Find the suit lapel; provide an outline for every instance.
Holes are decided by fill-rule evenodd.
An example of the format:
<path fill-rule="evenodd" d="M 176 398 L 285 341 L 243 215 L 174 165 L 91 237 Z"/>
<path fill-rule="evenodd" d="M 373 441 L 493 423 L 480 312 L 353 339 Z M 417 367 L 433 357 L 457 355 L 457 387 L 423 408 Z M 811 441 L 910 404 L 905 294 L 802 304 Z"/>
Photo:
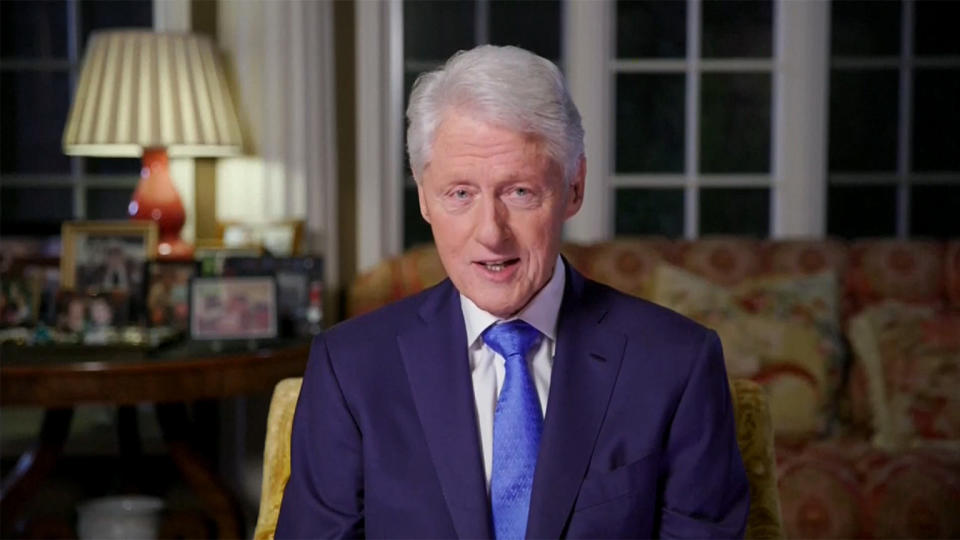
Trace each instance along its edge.
<path fill-rule="evenodd" d="M 547 409 L 533 486 L 527 536 L 533 538 L 555 538 L 560 536 L 570 514 L 593 451 L 594 445 L 608 405 L 612 389 L 618 375 L 626 342 L 625 335 L 605 329 L 601 322 L 606 310 L 596 299 L 584 296 L 585 279 L 568 265 L 567 284 L 558 320 L 557 342 Z"/>
<path fill-rule="evenodd" d="M 465 538 L 492 537 L 488 502 L 466 341 L 466 333 L 458 295 L 450 282 L 446 280 L 427 298 L 419 311 L 420 319 L 397 337 L 418 414 L 446 501 L 458 535 Z"/>

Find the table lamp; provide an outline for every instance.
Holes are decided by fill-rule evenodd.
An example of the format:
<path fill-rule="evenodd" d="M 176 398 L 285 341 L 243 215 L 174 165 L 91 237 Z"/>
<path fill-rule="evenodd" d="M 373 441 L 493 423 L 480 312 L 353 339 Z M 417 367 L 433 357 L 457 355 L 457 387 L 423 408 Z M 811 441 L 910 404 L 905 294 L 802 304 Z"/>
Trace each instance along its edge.
<path fill-rule="evenodd" d="M 157 221 L 159 234 L 157 254 L 160 259 L 189 259 L 194 249 L 180 238 L 180 231 L 185 221 L 184 207 L 169 174 L 168 157 L 223 157 L 242 153 L 241 130 L 217 51 L 209 38 L 185 33 L 161 33 L 133 30 L 98 31 L 91 36 L 63 136 L 63 150 L 68 155 L 107 157 L 142 157 L 141 177 L 127 209 L 132 218 Z"/>

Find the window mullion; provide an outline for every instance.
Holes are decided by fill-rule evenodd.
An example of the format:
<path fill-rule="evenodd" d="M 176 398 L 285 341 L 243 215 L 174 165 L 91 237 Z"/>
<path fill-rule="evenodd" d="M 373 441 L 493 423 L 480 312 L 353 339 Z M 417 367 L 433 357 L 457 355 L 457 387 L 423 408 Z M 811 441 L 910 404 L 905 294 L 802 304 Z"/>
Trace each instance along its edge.
<path fill-rule="evenodd" d="M 898 237 L 905 238 L 910 234 L 909 226 L 910 220 L 910 187 L 909 176 L 912 166 L 911 162 L 912 122 L 913 64 L 913 33 L 914 5 L 913 0 L 904 0 L 901 9 L 901 55 L 899 65 L 898 137 L 897 146 L 897 172 L 898 180 L 896 229 Z"/>
<path fill-rule="evenodd" d="M 695 239 L 699 233 L 699 196 L 698 181 L 699 167 L 700 87 L 701 19 L 701 0 L 689 0 L 687 15 L 686 67 L 685 138 L 685 173 L 686 181 L 684 197 L 684 236 L 689 239 Z"/>
<path fill-rule="evenodd" d="M 67 46 L 69 67 L 68 82 L 71 98 L 75 92 L 79 70 L 80 52 L 81 15 L 77 0 L 70 0 L 66 3 L 67 33 Z M 86 216 L 86 184 L 83 178 L 83 173 L 85 169 L 85 158 L 73 155 L 70 159 L 70 173 L 73 180 L 73 218 L 83 220 Z"/>
<path fill-rule="evenodd" d="M 475 44 L 478 45 L 488 44 L 490 42 L 489 35 L 490 19 L 489 0 L 477 0 L 474 5 L 474 30 Z"/>

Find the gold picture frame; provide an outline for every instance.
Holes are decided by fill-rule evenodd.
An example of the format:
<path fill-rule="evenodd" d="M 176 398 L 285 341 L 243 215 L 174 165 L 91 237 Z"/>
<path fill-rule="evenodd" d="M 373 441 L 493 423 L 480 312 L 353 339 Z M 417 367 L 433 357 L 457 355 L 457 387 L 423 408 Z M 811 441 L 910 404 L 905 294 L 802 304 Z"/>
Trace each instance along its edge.
<path fill-rule="evenodd" d="M 133 294 L 138 294 L 143 285 L 143 263 L 155 259 L 158 240 L 158 230 L 155 221 L 68 221 L 61 225 L 61 248 L 60 271 L 61 288 L 65 290 L 87 292 L 102 292 L 127 289 Z M 116 277 L 116 287 L 105 286 L 106 278 L 97 283 L 100 269 L 109 274 L 112 269 L 117 269 L 111 275 Z"/>
<path fill-rule="evenodd" d="M 259 247 L 275 256 L 286 257 L 300 255 L 303 238 L 304 220 L 283 220 L 282 221 L 260 222 L 217 221 L 218 236 L 224 247 L 232 248 L 249 247 Z"/>

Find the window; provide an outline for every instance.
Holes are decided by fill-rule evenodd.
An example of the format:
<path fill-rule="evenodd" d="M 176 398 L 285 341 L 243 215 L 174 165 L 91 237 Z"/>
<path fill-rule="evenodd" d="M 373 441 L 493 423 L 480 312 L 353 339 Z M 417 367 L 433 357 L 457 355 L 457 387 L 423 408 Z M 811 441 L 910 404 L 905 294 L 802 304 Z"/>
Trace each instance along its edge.
<path fill-rule="evenodd" d="M 407 102 L 413 83 L 421 73 L 435 69 L 456 51 L 471 48 L 479 44 L 514 45 L 530 50 L 561 65 L 561 5 L 559 0 L 533 1 L 487 0 L 404 0 L 403 5 L 403 108 L 400 114 L 405 114 Z M 403 248 L 433 241 L 430 230 L 420 214 L 416 188 L 404 149 Z"/>
<path fill-rule="evenodd" d="M 828 233 L 844 237 L 881 236 L 925 236 L 940 237 L 960 235 L 960 220 L 955 215 L 960 206 L 960 116 L 955 101 L 960 92 L 960 40 L 956 40 L 954 23 L 960 16 L 960 2 L 947 2 L 903 0 L 898 2 L 834 1 L 831 7 L 831 47 L 829 153 Z"/>
<path fill-rule="evenodd" d="M 743 234 L 763 237 L 770 233 L 773 82 L 773 3 L 769 1 L 744 2 L 723 0 L 682 2 L 617 0 L 614 9 L 616 35 L 610 65 L 613 96 L 612 110 L 613 149 L 610 182 L 613 193 L 613 232 L 618 235 L 657 235 L 693 237 L 702 234 Z"/>
<path fill-rule="evenodd" d="M 62 220 L 83 219 L 126 218 L 126 207 L 139 175 L 140 164 L 138 159 L 95 159 L 73 158 L 64 155 L 60 143 L 83 51 L 91 32 L 108 27 L 152 27 L 152 0 L 134 0 L 122 2 L 102 2 L 94 0 L 60 0 L 56 1 L 4 0 L 0 5 L 0 23 L 2 27 L 2 50 L 0 54 L 0 113 L 3 119 L 3 136 L 0 140 L 0 200 L 2 204 L 0 223 L 4 235 L 25 234 L 58 235 Z"/>

